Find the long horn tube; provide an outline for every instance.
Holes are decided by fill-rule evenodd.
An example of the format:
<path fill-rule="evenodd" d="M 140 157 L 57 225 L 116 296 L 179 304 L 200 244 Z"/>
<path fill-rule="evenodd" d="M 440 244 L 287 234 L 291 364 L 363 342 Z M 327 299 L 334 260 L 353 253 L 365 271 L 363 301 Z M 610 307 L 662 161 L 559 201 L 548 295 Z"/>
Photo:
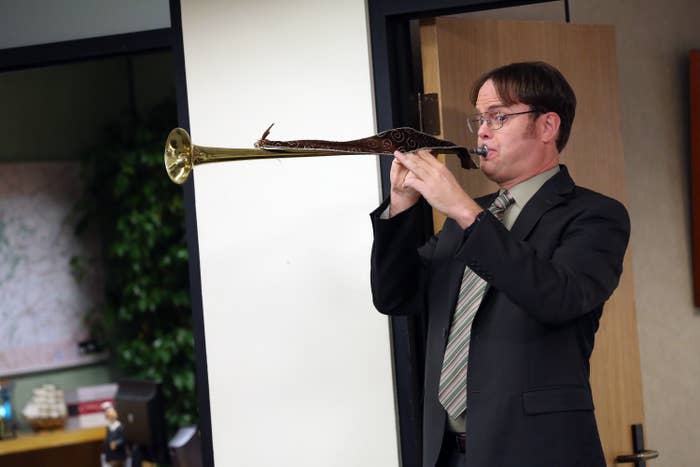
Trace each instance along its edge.
<path fill-rule="evenodd" d="M 164 161 L 166 170 L 169 177 L 176 184 L 184 183 L 195 165 L 213 162 L 274 158 L 307 157 L 364 154 L 377 154 L 377 152 L 342 151 L 323 149 L 303 149 L 287 148 L 278 150 L 222 148 L 209 147 L 193 145 L 187 131 L 181 128 L 174 128 L 168 136 L 164 153 Z M 478 148 L 468 148 L 467 150 L 470 154 L 485 155 L 489 149 L 483 146 Z"/>
<path fill-rule="evenodd" d="M 195 165 L 214 162 L 271 158 L 282 158 L 363 154 L 357 152 L 322 150 L 294 149 L 276 150 L 272 151 L 255 148 L 221 148 L 193 145 L 187 131 L 181 128 L 175 128 L 170 133 L 167 139 L 164 155 L 164 161 L 167 173 L 171 180 L 178 184 L 184 183 Z"/>

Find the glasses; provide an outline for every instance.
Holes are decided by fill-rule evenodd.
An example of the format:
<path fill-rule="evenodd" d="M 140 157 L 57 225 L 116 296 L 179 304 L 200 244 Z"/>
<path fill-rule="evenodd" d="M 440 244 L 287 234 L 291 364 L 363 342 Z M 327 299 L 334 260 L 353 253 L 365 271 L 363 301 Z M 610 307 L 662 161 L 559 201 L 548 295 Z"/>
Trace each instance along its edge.
<path fill-rule="evenodd" d="M 531 109 L 527 111 L 511 113 L 495 112 L 487 112 L 470 116 L 467 120 L 469 130 L 473 133 L 478 133 L 480 127 L 485 123 L 490 130 L 497 130 L 503 127 L 504 123 L 512 116 L 514 116 L 532 113 L 542 113 L 538 110 Z"/>

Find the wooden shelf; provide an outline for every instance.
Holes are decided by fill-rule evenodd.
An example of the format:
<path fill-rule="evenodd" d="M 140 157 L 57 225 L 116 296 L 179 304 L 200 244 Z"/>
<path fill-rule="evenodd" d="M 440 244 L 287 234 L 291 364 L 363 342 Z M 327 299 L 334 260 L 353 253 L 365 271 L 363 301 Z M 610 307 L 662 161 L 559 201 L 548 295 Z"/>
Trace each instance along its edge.
<path fill-rule="evenodd" d="M 106 432 L 105 427 L 92 428 L 72 430 L 55 430 L 44 432 L 20 434 L 14 439 L 8 439 L 0 441 L 0 456 L 5 455 L 45 449 L 62 447 L 93 442 L 101 442 L 104 438 Z"/>

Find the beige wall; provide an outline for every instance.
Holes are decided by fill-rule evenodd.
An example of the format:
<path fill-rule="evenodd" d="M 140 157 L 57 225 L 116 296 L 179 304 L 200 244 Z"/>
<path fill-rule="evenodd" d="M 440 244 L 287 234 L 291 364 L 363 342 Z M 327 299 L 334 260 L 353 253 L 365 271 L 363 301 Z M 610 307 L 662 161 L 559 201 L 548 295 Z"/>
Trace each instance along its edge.
<path fill-rule="evenodd" d="M 612 24 L 616 30 L 620 99 L 626 168 L 627 204 L 631 218 L 635 292 L 646 420 L 645 429 L 647 447 L 661 452 L 660 460 L 649 464 L 679 467 L 697 466 L 700 456 L 697 422 L 700 418 L 700 316 L 692 301 L 691 240 L 690 236 L 688 98 L 687 58 L 690 48 L 700 48 L 700 2 L 694 0 L 569 0 L 571 22 L 583 24 Z M 474 13 L 468 17 L 553 21 L 562 23 L 565 18 L 564 1 Z"/>
<path fill-rule="evenodd" d="M 692 272 L 690 234 L 688 100 L 687 58 L 690 48 L 700 48 L 700 4 L 695 0 L 571 0 L 571 21 L 578 23 L 613 24 L 616 29 L 623 136 L 625 151 L 629 209 L 632 221 L 635 290 L 645 407 L 647 444 L 651 448 L 659 450 L 662 456 L 658 464 L 678 467 L 698 465 L 700 457 L 697 422 L 700 418 L 700 357 L 700 316 L 692 301 Z"/>

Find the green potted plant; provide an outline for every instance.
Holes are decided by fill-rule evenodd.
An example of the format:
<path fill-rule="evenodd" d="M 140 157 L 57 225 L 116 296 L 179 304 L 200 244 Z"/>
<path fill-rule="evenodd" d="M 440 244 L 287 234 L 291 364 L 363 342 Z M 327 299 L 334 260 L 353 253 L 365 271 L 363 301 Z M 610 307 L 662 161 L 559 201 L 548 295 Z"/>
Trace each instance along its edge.
<path fill-rule="evenodd" d="M 77 208 L 79 218 L 75 231 L 79 236 L 91 226 L 99 228 L 105 281 L 104 304 L 89 313 L 89 325 L 95 338 L 109 350 L 112 362 L 118 373 L 126 377 L 161 381 L 166 405 L 166 421 L 171 435 L 179 426 L 196 424 L 195 361 L 188 279 L 188 257 L 185 239 L 183 198 L 182 189 L 167 178 L 163 165 L 163 144 L 168 133 L 176 124 L 175 104 L 170 101 L 156 107 L 146 118 L 131 115 L 107 129 L 103 143 L 84 154 L 80 162 L 85 192 Z M 81 276 L 81 258 L 73 258 L 72 264 L 76 278 Z"/>

